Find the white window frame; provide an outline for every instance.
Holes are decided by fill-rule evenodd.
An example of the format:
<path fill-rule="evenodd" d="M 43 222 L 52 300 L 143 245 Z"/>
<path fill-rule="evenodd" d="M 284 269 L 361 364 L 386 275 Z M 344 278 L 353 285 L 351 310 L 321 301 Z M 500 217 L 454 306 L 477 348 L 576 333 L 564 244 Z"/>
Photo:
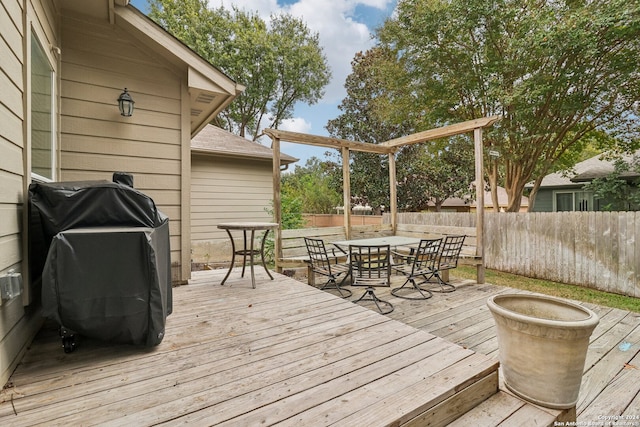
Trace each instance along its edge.
<path fill-rule="evenodd" d="M 29 150 L 29 155 L 31 159 L 33 146 L 32 135 L 32 92 L 33 88 L 31 80 L 32 76 L 32 44 L 34 40 L 38 43 L 51 71 L 51 104 L 50 108 L 51 114 L 51 151 L 51 178 L 43 176 L 33 171 L 33 165 L 31 160 L 29 161 L 31 180 L 39 182 L 54 182 L 57 178 L 58 163 L 57 124 L 57 93 L 56 89 L 57 75 L 55 64 L 56 62 L 49 51 L 44 47 L 48 44 L 43 43 L 44 38 L 39 33 L 35 27 L 31 25 L 31 31 L 29 32 L 28 51 L 28 62 L 29 66 L 28 73 L 29 84 L 27 93 L 28 99 L 28 104 L 29 124 L 28 128 Z"/>
<path fill-rule="evenodd" d="M 575 212 L 579 210 L 576 209 L 576 197 L 578 193 L 583 193 L 587 194 L 590 192 L 587 192 L 582 189 L 569 189 L 565 190 L 557 190 L 553 191 L 552 204 L 553 212 L 558 212 L 557 199 L 558 194 L 571 194 L 571 212 Z M 592 194 L 588 201 L 590 202 L 590 206 L 588 207 L 587 211 L 595 211 L 596 203 L 596 198 Z"/>
<path fill-rule="evenodd" d="M 570 194 L 571 196 L 571 211 L 575 211 L 575 192 L 572 190 L 557 190 L 553 191 L 553 196 L 552 200 L 553 204 L 553 212 L 558 212 L 557 199 L 557 195 L 562 194 Z M 564 212 L 566 211 L 561 211 Z"/>

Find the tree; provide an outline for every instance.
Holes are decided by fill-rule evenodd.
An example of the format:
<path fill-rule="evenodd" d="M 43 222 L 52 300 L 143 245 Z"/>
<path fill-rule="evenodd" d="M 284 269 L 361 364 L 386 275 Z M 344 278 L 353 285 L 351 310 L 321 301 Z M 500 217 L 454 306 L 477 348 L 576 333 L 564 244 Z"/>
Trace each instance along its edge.
<path fill-rule="evenodd" d="M 640 54 L 640 0 L 581 1 L 571 0 L 400 0 L 396 14 L 379 29 L 380 46 L 393 51 L 403 74 L 386 74 L 386 85 L 394 93 L 384 105 L 386 117 L 397 122 L 406 116 L 429 127 L 498 114 L 503 119 L 484 135 L 485 148 L 501 152 L 498 160 L 485 162 L 494 202 L 497 207 L 497 186 L 501 180 L 509 196 L 508 211 L 518 211 L 525 184 L 533 180 L 539 185 L 540 179 L 554 169 L 554 164 L 583 138 L 595 130 L 605 132 L 619 143 L 631 146 L 637 143 L 640 127 L 637 117 L 640 93 L 638 58 Z"/>
<path fill-rule="evenodd" d="M 338 107 L 342 113 L 335 119 L 329 121 L 326 127 L 331 136 L 374 144 L 405 135 L 411 130 L 410 124 L 406 121 L 397 124 L 380 116 L 377 107 L 378 98 L 385 95 L 387 91 L 385 74 L 393 72 L 386 67 L 393 66 L 393 51 L 378 46 L 364 53 L 358 51 L 351 63 L 352 72 L 345 81 L 346 96 Z"/>
<path fill-rule="evenodd" d="M 319 43 L 318 33 L 312 34 L 304 22 L 287 14 L 271 16 L 269 26 L 255 13 L 245 12 L 235 7 L 230 11 L 224 8 L 209 9 L 206 0 L 150 0 L 150 17 L 200 55 L 238 82 L 246 86 L 246 90 L 235 99 L 217 118 L 217 125 L 242 136 L 249 135 L 255 140 L 261 135 L 261 129 L 265 127 L 278 128 L 284 119 L 291 118 L 296 102 L 302 102 L 312 105 L 322 97 L 324 87 L 329 83 L 331 75 L 327 60 Z"/>
<path fill-rule="evenodd" d="M 316 156 L 308 159 L 305 167 L 296 166 L 295 170 L 291 173 L 282 175 L 282 183 L 281 190 L 283 197 L 299 200 L 301 205 L 306 213 L 328 214 L 333 212 L 336 205 L 341 204 L 342 197 L 340 188 L 336 188 L 334 177 L 339 170 L 339 166 L 329 161 L 322 162 Z"/>
<path fill-rule="evenodd" d="M 422 144 L 405 147 L 398 161 L 398 191 L 399 207 L 407 211 L 420 211 L 428 209 L 430 203 L 438 213 L 441 209 L 444 200 L 454 197 L 467 198 L 469 202 L 475 199 L 474 192 L 471 185 L 475 177 L 473 143 L 464 137 L 459 137 L 448 140 L 446 145 L 436 144 L 428 145 Z"/>
<path fill-rule="evenodd" d="M 387 75 L 400 76 L 402 72 L 395 60 L 395 54 L 389 49 L 378 47 L 363 53 L 358 53 L 352 62 L 352 72 L 347 78 L 345 85 L 348 93 L 338 108 L 343 112 L 337 118 L 328 122 L 327 128 L 332 136 L 370 143 L 379 143 L 421 130 L 415 128 L 416 119 L 405 114 L 400 121 L 385 117 L 385 111 L 398 111 L 385 107 L 392 101 L 393 90 L 388 86 Z M 399 152 L 397 160 L 398 202 L 400 208 L 409 211 L 425 210 L 431 201 L 438 211 L 444 200 L 450 197 L 470 194 L 469 184 L 474 180 L 473 146 L 466 139 L 458 138 L 434 143 L 405 147 Z M 382 155 L 367 153 L 353 153 L 351 165 L 351 190 L 355 198 L 372 206 L 389 205 L 388 157 Z"/>
<path fill-rule="evenodd" d="M 380 120 L 376 110 L 376 98 L 386 90 L 382 76 L 385 66 L 391 63 L 389 56 L 393 52 L 378 47 L 364 53 L 358 52 L 352 62 L 352 72 L 347 78 L 345 84 L 347 95 L 338 107 L 342 112 L 337 118 L 329 121 L 326 127 L 331 136 L 346 139 L 375 144 L 404 135 L 410 131 L 406 124 L 395 124 L 390 121 Z M 388 157 L 372 153 L 352 152 L 350 161 L 351 191 L 354 199 L 361 203 L 368 203 L 376 208 L 383 205 L 389 206 L 389 188 Z"/>

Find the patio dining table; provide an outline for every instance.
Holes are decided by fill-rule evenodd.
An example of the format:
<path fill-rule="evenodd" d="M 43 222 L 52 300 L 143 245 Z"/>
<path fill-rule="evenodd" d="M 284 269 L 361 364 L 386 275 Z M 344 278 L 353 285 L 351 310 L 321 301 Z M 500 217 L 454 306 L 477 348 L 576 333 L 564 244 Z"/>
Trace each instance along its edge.
<path fill-rule="evenodd" d="M 370 246 L 383 245 L 388 245 L 392 248 L 396 248 L 400 246 L 413 247 L 417 246 L 420 242 L 419 238 L 400 236 L 387 236 L 383 237 L 380 237 L 337 241 L 329 242 L 345 253 L 347 253 L 349 245 L 366 245 Z"/>
<path fill-rule="evenodd" d="M 329 242 L 344 253 L 348 254 L 349 245 L 363 245 L 370 246 L 389 245 L 392 250 L 393 250 L 399 247 L 415 248 L 420 244 L 420 239 L 418 238 L 402 236 L 387 236 L 383 237 L 380 237 L 337 241 Z"/>

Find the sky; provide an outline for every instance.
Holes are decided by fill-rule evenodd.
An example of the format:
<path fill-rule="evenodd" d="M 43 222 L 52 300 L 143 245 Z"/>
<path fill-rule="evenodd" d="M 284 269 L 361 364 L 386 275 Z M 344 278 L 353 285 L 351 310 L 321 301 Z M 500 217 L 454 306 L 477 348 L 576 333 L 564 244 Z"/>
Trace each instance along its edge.
<path fill-rule="evenodd" d="M 317 103 L 311 106 L 300 104 L 296 105 L 293 118 L 283 123 L 279 128 L 285 130 L 327 136 L 326 125 L 328 120 L 336 118 L 340 113 L 338 106 L 347 94 L 344 85 L 346 78 L 351 72 L 351 62 L 357 52 L 364 51 L 374 46 L 373 30 L 380 25 L 393 13 L 398 0 L 208 0 L 211 8 L 222 6 L 229 9 L 233 5 L 245 10 L 257 12 L 267 23 L 271 14 L 288 13 L 303 20 L 312 32 L 317 32 L 332 73 L 332 80 L 326 88 L 324 97 Z M 283 142 L 280 151 L 300 159 L 297 165 L 303 166 L 308 158 L 315 156 L 322 159 L 327 149 L 298 144 L 291 144 Z M 131 0 L 132 4 L 141 11 L 147 12 L 147 0 Z M 260 141 L 266 145 L 270 145 L 270 139 Z"/>

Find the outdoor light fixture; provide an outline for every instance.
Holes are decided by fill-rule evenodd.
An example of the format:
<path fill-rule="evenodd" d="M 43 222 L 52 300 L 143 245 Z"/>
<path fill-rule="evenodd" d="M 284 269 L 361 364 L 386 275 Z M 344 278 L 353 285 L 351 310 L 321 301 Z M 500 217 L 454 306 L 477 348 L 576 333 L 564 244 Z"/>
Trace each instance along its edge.
<path fill-rule="evenodd" d="M 119 109 L 122 116 L 128 117 L 132 116 L 133 111 L 134 107 L 134 102 L 129 93 L 126 87 L 119 97 L 118 100 Z"/>

